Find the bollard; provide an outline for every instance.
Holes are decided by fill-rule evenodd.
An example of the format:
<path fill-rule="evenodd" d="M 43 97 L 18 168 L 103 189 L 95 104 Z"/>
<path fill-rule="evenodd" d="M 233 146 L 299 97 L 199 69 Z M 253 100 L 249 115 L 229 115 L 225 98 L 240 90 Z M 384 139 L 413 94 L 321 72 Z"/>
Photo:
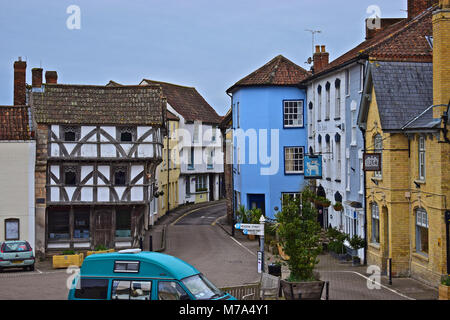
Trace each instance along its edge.
<path fill-rule="evenodd" d="M 149 251 L 153 251 L 152 239 L 152 235 L 150 235 L 149 238 Z"/>
<path fill-rule="evenodd" d="M 392 258 L 389 258 L 388 261 L 388 268 L 389 274 L 388 272 L 389 281 L 389 285 L 392 285 Z"/>

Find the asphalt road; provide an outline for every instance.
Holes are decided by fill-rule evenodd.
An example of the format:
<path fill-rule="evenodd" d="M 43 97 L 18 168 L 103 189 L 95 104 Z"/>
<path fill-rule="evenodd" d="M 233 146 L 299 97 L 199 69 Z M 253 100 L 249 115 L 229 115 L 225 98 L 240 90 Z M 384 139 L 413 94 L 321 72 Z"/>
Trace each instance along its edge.
<path fill-rule="evenodd" d="M 260 276 L 257 272 L 257 259 L 258 241 L 248 241 L 245 237 L 236 241 L 218 226 L 214 224 L 215 221 L 226 214 L 226 206 L 224 202 L 220 204 L 192 211 L 183 216 L 170 225 L 167 230 L 166 245 L 165 253 L 176 256 L 191 264 L 204 274 L 210 280 L 219 287 L 237 285 L 259 281 Z"/>

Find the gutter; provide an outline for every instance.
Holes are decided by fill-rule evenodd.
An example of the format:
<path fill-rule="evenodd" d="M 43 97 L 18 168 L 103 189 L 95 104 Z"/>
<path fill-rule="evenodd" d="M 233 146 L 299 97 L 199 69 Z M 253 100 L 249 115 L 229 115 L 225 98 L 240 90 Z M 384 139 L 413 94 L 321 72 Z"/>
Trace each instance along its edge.
<path fill-rule="evenodd" d="M 367 228 L 367 209 L 366 190 L 366 174 L 364 171 L 364 180 L 363 178 L 364 188 L 363 198 L 364 204 L 363 206 L 364 210 L 364 221 L 363 219 L 364 227 L 364 238 L 366 245 L 364 248 L 364 258 L 363 265 L 367 265 L 367 249 L 368 245 Z M 363 150 L 367 149 L 366 148 L 366 142 L 365 138 L 366 136 L 365 131 L 366 130 L 361 127 L 359 127 L 362 133 L 363 137 Z"/>

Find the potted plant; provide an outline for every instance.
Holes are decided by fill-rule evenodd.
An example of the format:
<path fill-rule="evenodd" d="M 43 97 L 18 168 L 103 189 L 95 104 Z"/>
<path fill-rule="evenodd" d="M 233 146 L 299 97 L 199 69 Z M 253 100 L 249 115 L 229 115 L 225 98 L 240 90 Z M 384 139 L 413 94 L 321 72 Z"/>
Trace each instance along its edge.
<path fill-rule="evenodd" d="M 439 286 L 439 300 L 450 300 L 450 275 L 446 275 L 442 277 L 441 283 Z"/>
<path fill-rule="evenodd" d="M 338 212 L 343 210 L 343 206 L 341 202 L 337 202 L 333 205 L 333 209 L 336 211 L 338 211 Z"/>
<path fill-rule="evenodd" d="M 347 255 L 344 243 L 348 238 L 347 234 L 341 232 L 335 228 L 329 228 L 327 231 L 327 235 L 329 239 L 328 249 L 331 255 L 338 259 L 342 261 L 347 259 Z"/>
<path fill-rule="evenodd" d="M 352 257 L 352 262 L 353 266 L 357 266 L 360 265 L 360 259 L 358 255 L 358 250 L 364 248 L 366 245 L 366 240 L 361 237 L 357 235 L 354 235 L 349 241 L 350 245 L 352 248 L 354 252 L 353 256 Z"/>
<path fill-rule="evenodd" d="M 287 199 L 283 206 L 282 210 L 276 214 L 277 226 L 277 232 L 279 236 L 280 244 L 284 252 L 288 257 L 287 264 L 291 273 L 288 278 L 281 281 L 282 290 L 286 299 L 321 299 L 322 291 L 325 283 L 319 279 L 319 275 L 314 271 L 315 265 L 319 262 L 317 258 L 322 249 L 320 245 L 320 232 L 321 228 L 317 220 L 317 212 L 312 202 L 314 199 L 314 195 L 309 188 L 305 188 L 302 192 L 300 199 Z"/>
<path fill-rule="evenodd" d="M 313 201 L 318 206 L 325 208 L 329 207 L 331 205 L 331 201 L 326 198 L 322 196 L 316 196 Z"/>

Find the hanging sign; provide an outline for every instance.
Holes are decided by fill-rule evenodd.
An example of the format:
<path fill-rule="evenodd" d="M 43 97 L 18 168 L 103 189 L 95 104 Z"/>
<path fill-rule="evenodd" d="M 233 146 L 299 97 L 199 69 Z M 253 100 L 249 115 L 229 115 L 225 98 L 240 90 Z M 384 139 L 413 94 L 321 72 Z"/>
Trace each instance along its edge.
<path fill-rule="evenodd" d="M 363 156 L 363 170 L 366 171 L 381 171 L 381 161 L 382 163 L 381 153 L 364 153 Z"/>
<path fill-rule="evenodd" d="M 311 155 L 305 155 L 304 160 L 304 178 L 307 179 L 321 179 L 322 177 L 322 156 L 320 155 L 315 156 Z"/>

